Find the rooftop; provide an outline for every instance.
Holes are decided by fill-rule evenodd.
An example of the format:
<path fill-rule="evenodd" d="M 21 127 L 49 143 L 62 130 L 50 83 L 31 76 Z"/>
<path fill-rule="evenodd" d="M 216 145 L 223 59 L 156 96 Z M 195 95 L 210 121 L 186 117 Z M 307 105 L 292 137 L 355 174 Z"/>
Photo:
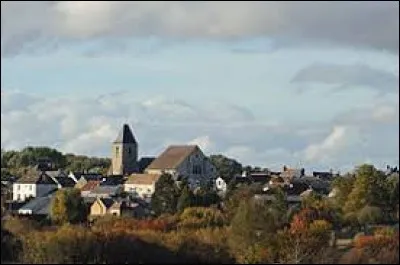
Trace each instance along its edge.
<path fill-rule="evenodd" d="M 128 179 L 125 184 L 129 184 L 144 185 L 151 185 L 151 184 L 156 182 L 159 179 L 160 175 L 150 174 L 132 174 Z"/>
<path fill-rule="evenodd" d="M 173 145 L 171 146 L 170 146 L 158 157 L 146 168 L 149 169 L 176 169 L 188 156 L 194 152 L 194 151 L 199 149 L 197 145 Z"/>

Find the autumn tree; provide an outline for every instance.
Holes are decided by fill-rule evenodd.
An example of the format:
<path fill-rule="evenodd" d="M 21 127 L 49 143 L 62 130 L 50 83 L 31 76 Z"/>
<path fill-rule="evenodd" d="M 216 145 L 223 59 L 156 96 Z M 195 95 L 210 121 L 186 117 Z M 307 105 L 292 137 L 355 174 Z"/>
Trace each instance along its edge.
<path fill-rule="evenodd" d="M 87 210 L 82 198 L 78 189 L 62 189 L 57 191 L 51 203 L 51 209 L 50 214 L 52 221 L 58 224 L 69 223 L 74 223 L 85 220 L 87 214 Z"/>
<path fill-rule="evenodd" d="M 289 229 L 286 228 L 278 232 L 277 237 L 278 246 L 277 250 L 278 260 L 282 263 L 296 264 L 309 262 L 310 263 L 320 258 L 328 248 L 329 244 L 331 224 L 325 220 L 321 219 L 317 212 L 314 210 L 308 208 L 303 210 L 293 218 L 292 222 Z"/>
<path fill-rule="evenodd" d="M 156 215 L 159 215 L 165 213 L 174 214 L 177 209 L 177 203 L 179 196 L 179 190 L 176 185 L 174 180 L 170 174 L 162 174 L 155 185 L 155 191 L 152 196 L 151 205 L 153 210 Z"/>

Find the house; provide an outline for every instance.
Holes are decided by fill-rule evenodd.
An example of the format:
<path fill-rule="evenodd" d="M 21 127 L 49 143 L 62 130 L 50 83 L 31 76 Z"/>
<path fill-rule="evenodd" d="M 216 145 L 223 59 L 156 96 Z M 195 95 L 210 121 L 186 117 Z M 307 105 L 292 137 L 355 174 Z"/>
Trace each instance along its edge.
<path fill-rule="evenodd" d="M 253 172 L 255 173 L 250 173 L 249 177 L 253 183 L 262 184 L 262 185 L 268 183 L 268 182 L 271 178 L 271 175 L 269 173 L 261 172 Z"/>
<path fill-rule="evenodd" d="M 98 186 L 100 186 L 101 181 L 99 180 L 89 180 L 84 186 L 80 188 L 82 198 L 83 197 L 87 197 L 93 189 L 94 189 Z"/>
<path fill-rule="evenodd" d="M 122 186 L 111 186 L 107 185 L 105 186 L 99 185 L 95 186 L 95 187 L 85 194 L 86 197 L 92 197 L 107 198 L 116 197 L 120 194 L 123 189 Z"/>
<path fill-rule="evenodd" d="M 102 177 L 100 185 L 103 186 L 114 186 L 123 185 L 124 181 L 125 181 L 125 177 L 121 175 L 111 175 L 113 176 Z"/>
<path fill-rule="evenodd" d="M 211 162 L 203 153 L 197 145 L 174 145 L 169 147 L 148 166 L 145 171 L 146 174 L 156 175 L 160 175 L 164 173 L 168 173 L 172 175 L 175 181 L 181 176 L 187 179 L 190 187 L 192 188 L 196 188 L 203 184 L 212 183 L 216 175 L 216 168 Z"/>
<path fill-rule="evenodd" d="M 53 191 L 58 189 L 58 183 L 51 177 L 44 172 L 39 170 L 36 167 L 35 169 L 28 171 L 28 173 L 13 183 L 13 201 L 24 201 L 28 198 L 35 197 L 41 197 L 46 195 Z"/>
<path fill-rule="evenodd" d="M 155 190 L 155 185 L 161 175 L 162 174 L 132 174 L 127 180 L 124 185 L 124 191 L 130 194 L 134 197 L 141 198 L 147 201 L 150 201 L 151 197 Z"/>
<path fill-rule="evenodd" d="M 76 184 L 76 183 L 74 179 L 67 176 L 66 177 L 62 177 L 58 176 L 60 177 L 56 177 L 53 179 L 57 182 L 58 186 L 59 189 L 64 188 L 74 188 Z"/>
<path fill-rule="evenodd" d="M 44 171 L 47 175 L 53 178 L 64 177 L 68 177 L 68 173 L 67 175 L 63 170 L 58 169 L 60 170 L 48 170 Z"/>
<path fill-rule="evenodd" d="M 99 174 L 85 173 L 73 173 L 71 172 L 68 176 L 71 178 L 76 179 L 77 181 L 75 185 L 75 188 L 81 189 L 83 187 L 90 181 L 99 181 L 103 179 L 104 178 L 103 175 Z"/>
<path fill-rule="evenodd" d="M 301 203 L 302 199 L 310 195 L 312 191 L 313 191 L 311 187 L 305 184 L 305 183 L 298 182 L 296 183 L 284 184 L 280 186 L 285 195 L 285 196 L 287 203 L 292 204 L 297 204 Z M 256 194 L 254 199 L 271 201 L 276 200 L 276 198 L 274 194 L 274 187 L 267 186 L 263 190 L 261 194 Z"/>
<path fill-rule="evenodd" d="M 304 168 L 298 169 L 289 168 L 285 166 L 284 165 L 283 170 L 280 175 L 280 177 L 282 177 L 286 181 L 290 182 L 292 180 L 296 178 L 300 178 L 304 176 L 305 175 L 305 171 Z"/>
<path fill-rule="evenodd" d="M 90 214 L 91 220 L 104 215 L 125 216 L 139 218 L 148 216 L 150 213 L 149 209 L 142 203 L 133 201 L 125 200 L 120 200 L 113 198 L 96 198 L 89 206 L 90 211 L 89 216 Z"/>
<path fill-rule="evenodd" d="M 115 200 L 111 198 L 97 198 L 90 207 L 90 216 L 93 217 L 108 215 L 108 214 L 116 216 L 120 216 L 123 202 L 118 202 Z"/>
<path fill-rule="evenodd" d="M 323 172 L 313 171 L 313 176 L 319 179 L 326 180 L 332 180 L 334 176 L 332 172 Z"/>
<path fill-rule="evenodd" d="M 52 192 L 42 197 L 38 197 L 34 198 L 28 202 L 18 209 L 17 213 L 21 215 L 40 216 L 48 216 L 50 215 L 51 203 L 53 196 L 54 198 L 55 192 Z"/>

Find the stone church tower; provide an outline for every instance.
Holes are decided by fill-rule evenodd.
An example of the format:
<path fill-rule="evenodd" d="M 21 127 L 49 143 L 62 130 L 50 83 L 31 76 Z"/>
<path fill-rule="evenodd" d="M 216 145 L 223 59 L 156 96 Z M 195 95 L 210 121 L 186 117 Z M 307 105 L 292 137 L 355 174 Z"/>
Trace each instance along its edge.
<path fill-rule="evenodd" d="M 116 140 L 112 143 L 112 175 L 125 175 L 133 173 L 137 170 L 138 152 L 138 145 L 135 139 L 131 130 L 127 124 L 124 124 L 122 129 L 118 135 Z"/>

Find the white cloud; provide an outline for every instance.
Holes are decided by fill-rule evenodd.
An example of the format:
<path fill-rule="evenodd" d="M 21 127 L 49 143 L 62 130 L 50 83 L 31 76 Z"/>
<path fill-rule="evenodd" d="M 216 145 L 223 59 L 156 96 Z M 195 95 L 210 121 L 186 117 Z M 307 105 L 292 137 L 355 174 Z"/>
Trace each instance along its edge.
<path fill-rule="evenodd" d="M 396 2 L 268 2 L 246 1 L 225 3 L 208 1 L 198 2 L 157 2 L 89 1 L 19 2 L 3 1 L 1 10 L 2 26 L 2 54 L 14 54 L 27 49 L 35 42 L 41 42 L 36 44 L 35 49 L 44 48 L 43 40 L 47 40 L 47 46 L 54 40 L 77 40 L 98 39 L 112 37 L 142 37 L 155 36 L 171 38 L 184 38 L 233 39 L 265 36 L 298 43 L 302 39 L 326 41 L 341 44 L 385 49 L 398 54 L 399 36 L 399 10 Z"/>
<path fill-rule="evenodd" d="M 129 123 L 139 143 L 139 155 L 157 155 L 170 144 L 198 144 L 207 154 L 220 153 L 232 157 L 245 164 L 250 164 L 279 170 L 284 165 L 324 169 L 330 168 L 339 169 L 349 165 L 355 165 L 371 159 L 380 165 L 398 161 L 398 111 L 394 112 L 396 105 L 382 102 L 363 110 L 359 109 L 340 116 L 332 122 L 296 125 L 292 124 L 271 126 L 261 123 L 257 119 L 246 121 L 248 110 L 241 107 L 221 104 L 221 109 L 229 113 L 224 114 L 227 118 L 220 117 L 213 119 L 206 110 L 214 108 L 204 103 L 196 106 L 179 100 L 156 100 L 152 98 L 145 104 L 141 104 L 128 94 L 112 94 L 97 98 L 87 99 L 62 98 L 57 99 L 26 95 L 20 91 L 17 95 L 26 99 L 23 105 L 15 99 L 15 92 L 3 92 L 1 100 L 2 106 L 8 106 L 1 109 L 1 148 L 21 148 L 27 145 L 47 145 L 65 152 L 97 156 L 109 156 L 110 146 L 123 123 Z M 190 108 L 191 112 L 182 111 Z M 185 113 L 175 116 L 169 114 L 176 114 Z"/>
<path fill-rule="evenodd" d="M 309 161 L 322 161 L 327 158 L 333 155 L 336 155 L 339 151 L 345 147 L 346 141 L 346 133 L 348 132 L 348 128 L 341 126 L 335 126 L 332 131 L 322 142 L 308 146 L 304 151 L 305 159 Z"/>

